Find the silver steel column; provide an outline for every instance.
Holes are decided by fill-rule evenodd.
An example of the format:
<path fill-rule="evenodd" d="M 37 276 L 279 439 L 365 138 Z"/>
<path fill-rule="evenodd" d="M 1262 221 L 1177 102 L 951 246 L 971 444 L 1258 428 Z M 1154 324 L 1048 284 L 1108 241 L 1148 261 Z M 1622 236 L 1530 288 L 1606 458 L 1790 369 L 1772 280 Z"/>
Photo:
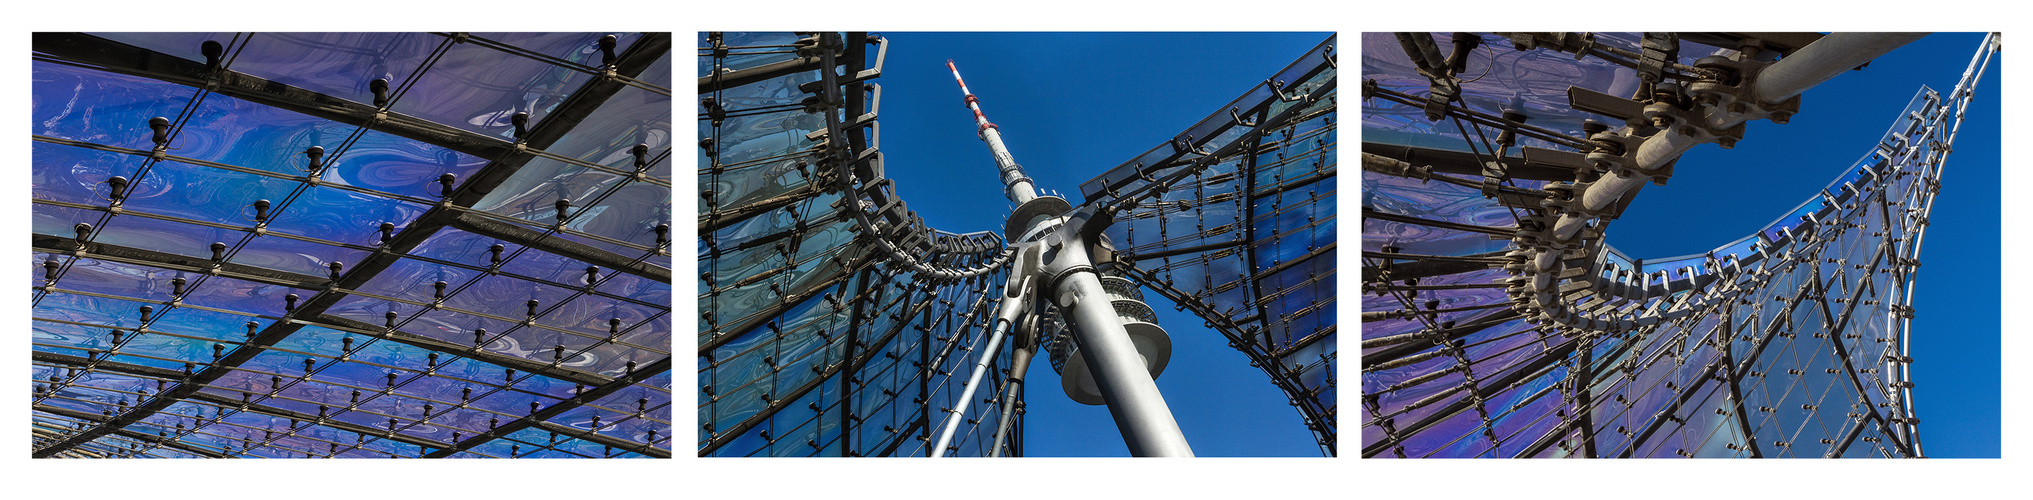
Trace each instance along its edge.
<path fill-rule="evenodd" d="M 1758 74 L 1753 94 L 1758 101 L 1764 103 L 1777 103 L 1791 98 L 1814 86 L 1926 35 L 1923 31 L 1894 33 L 1832 33 L 1805 46 L 1768 67 Z"/>
<path fill-rule="evenodd" d="M 1011 367 L 1004 393 L 1002 408 L 997 430 L 992 440 L 991 457 L 999 457 L 1002 445 L 1012 427 L 1012 420 L 1027 370 L 1034 353 L 1034 349 L 1017 349 L 1012 351 Z"/>
<path fill-rule="evenodd" d="M 1144 359 L 1131 341 L 1093 267 L 1084 243 L 1075 237 L 1046 243 L 1059 245 L 1057 257 L 1047 264 L 1046 274 L 1054 279 L 1053 296 L 1081 348 L 1082 355 L 1129 449 L 1134 456 L 1192 457 L 1192 451 L 1150 374 Z M 1063 229 L 1062 236 L 1071 236 L 1080 224 L 1074 223 Z"/>
<path fill-rule="evenodd" d="M 943 457 L 949 444 L 974 396 L 1004 336 L 1011 328 L 1017 316 L 1024 312 L 1024 303 L 1030 300 L 1029 294 L 1019 290 L 1017 296 L 1004 298 L 998 309 L 992 334 L 988 340 L 988 344 L 981 354 L 972 374 L 954 408 L 947 417 L 933 453 L 932 457 Z M 1023 287 L 1028 280 L 1007 286 Z"/>
<path fill-rule="evenodd" d="M 1042 263 L 1042 269 L 1019 264 L 1008 281 L 1022 283 L 1034 276 L 1044 278 L 1037 290 L 1049 294 L 1069 323 L 1082 350 L 1084 359 L 1131 453 L 1136 456 L 1193 456 L 1190 448 L 1157 387 L 1141 354 L 1137 351 L 1100 282 L 1080 230 L 1086 220 L 1070 220 L 1044 238 L 1049 242 L 1018 242 L 1016 236 L 1035 230 L 1046 217 L 1031 217 L 1027 220 L 1012 220 L 1009 224 L 1025 226 L 1021 231 L 1010 231 L 1010 243 L 1023 245 L 1018 261 Z M 1003 145 L 998 128 L 983 115 L 976 97 L 968 90 L 951 59 L 947 62 L 964 94 L 966 107 L 973 112 L 980 138 L 988 145 L 1010 200 L 1020 206 L 1015 213 L 1029 213 L 1055 203 L 1059 206 L 1045 210 L 1055 212 L 1071 208 L 1056 197 L 1038 198 L 1035 187 Z M 942 453 L 953 429 L 950 423 L 961 418 L 956 410 L 942 434 L 937 453 Z M 969 382 L 962 404 L 971 399 L 976 382 Z M 996 342 L 1007 329 L 1005 324 L 996 330 Z M 982 373 L 978 368 L 973 377 L 977 382 Z"/>

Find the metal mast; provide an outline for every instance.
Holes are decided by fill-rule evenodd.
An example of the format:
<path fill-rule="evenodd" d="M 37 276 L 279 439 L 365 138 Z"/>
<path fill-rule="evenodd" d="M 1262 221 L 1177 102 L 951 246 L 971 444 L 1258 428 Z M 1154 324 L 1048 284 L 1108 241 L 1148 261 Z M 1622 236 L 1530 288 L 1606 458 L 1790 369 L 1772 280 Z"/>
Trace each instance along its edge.
<path fill-rule="evenodd" d="M 1154 382 L 1153 365 L 1162 370 L 1162 358 L 1170 354 L 1144 353 L 1117 312 L 1116 303 L 1125 299 L 1106 291 L 1096 265 L 1098 253 L 1112 253 L 1099 231 L 1106 223 L 1089 225 L 1089 216 L 1076 213 L 1068 202 L 1056 196 L 1038 196 L 1032 180 L 1026 176 L 1002 143 L 998 127 L 985 118 L 974 95 L 966 87 L 951 59 L 946 61 L 965 97 L 966 107 L 974 113 L 979 137 L 988 145 L 1005 186 L 1006 196 L 1017 205 L 1006 225 L 1006 239 L 1016 255 L 1004 295 L 1006 303 L 993 330 L 999 334 L 1021 324 L 1037 324 L 1017 318 L 1045 312 L 1045 306 L 1032 304 L 1041 298 L 1052 301 L 1071 330 L 1092 379 L 1131 453 L 1136 456 L 1192 456 L 1192 451 Z M 966 404 L 952 413 L 933 454 L 942 456 Z M 1035 345 L 1032 328 L 1017 332 L 1018 357 L 1026 359 Z M 961 401 L 971 401 L 987 363 L 982 363 L 964 390 Z M 1014 370 L 1010 376 L 1020 381 L 1024 373 Z M 998 431 L 995 449 L 1006 432 Z M 1147 340 L 1150 329 L 1140 329 Z M 1110 261 L 1113 255 L 1099 255 Z"/>
<path fill-rule="evenodd" d="M 978 135 L 988 146 L 1005 185 L 1006 196 L 1014 203 L 1021 205 L 1037 197 L 1032 179 L 1025 175 L 1020 165 L 1016 164 L 1004 145 L 999 133 L 998 127 L 987 119 L 979 107 L 978 100 L 967 88 L 953 61 L 949 59 L 946 64 L 952 72 L 963 93 L 966 107 L 973 112 L 978 128 Z"/>

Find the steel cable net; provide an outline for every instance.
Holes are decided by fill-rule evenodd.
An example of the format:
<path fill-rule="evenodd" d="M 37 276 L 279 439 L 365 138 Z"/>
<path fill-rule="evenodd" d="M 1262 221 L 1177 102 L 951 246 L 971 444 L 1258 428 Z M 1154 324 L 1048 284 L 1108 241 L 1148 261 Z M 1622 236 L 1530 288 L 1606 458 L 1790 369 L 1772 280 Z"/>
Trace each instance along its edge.
<path fill-rule="evenodd" d="M 670 452 L 670 37 L 668 33 L 37 33 L 34 39 L 33 258 L 35 457 L 288 458 L 489 458 L 668 457 Z"/>
<path fill-rule="evenodd" d="M 701 33 L 699 37 L 701 230 L 699 447 L 701 456 L 928 456 L 939 424 L 961 403 L 968 406 L 948 455 L 1022 455 L 1023 411 L 1012 412 L 1011 436 L 995 450 L 1012 348 L 995 349 L 982 390 L 970 401 L 955 402 L 982 351 L 1009 273 L 1004 242 L 998 232 L 954 234 L 928 228 L 896 199 L 873 142 L 880 87 L 869 80 L 879 74 L 883 40 L 859 33 Z M 1332 39 L 1171 141 L 1082 185 L 1086 207 L 1110 206 L 1118 222 L 1107 229 L 1129 277 L 1197 312 L 1270 375 L 1332 454 L 1334 398 L 1333 382 L 1334 73 Z"/>
<path fill-rule="evenodd" d="M 1455 35 L 1440 54 L 1465 41 L 1533 48 L 1451 51 L 1467 63 L 1454 66 L 1460 99 L 1434 107 L 1427 98 L 1452 72 L 1413 61 L 1420 34 L 1365 34 L 1365 42 L 1392 49 L 1365 52 L 1364 301 L 1364 457 L 1921 457 L 1905 364 L 1912 285 L 1927 214 L 1960 117 L 1995 45 L 1988 37 L 1957 87 L 1947 95 L 1922 87 L 1882 138 L 1818 194 L 1758 232 L 1699 255 L 1635 260 L 1600 242 L 1614 211 L 1581 230 L 1584 243 L 1563 247 L 1544 231 L 1551 212 L 1569 209 L 1561 192 L 1609 177 L 1550 149 L 1611 136 L 1583 119 L 1627 118 L 1632 129 L 1643 129 L 1638 117 L 1568 87 L 1639 98 L 1633 109 L 1673 98 L 1664 81 L 1713 82 L 1712 45 L 1758 38 L 1725 34 L 1683 34 L 1677 47 L 1660 34 L 1535 34 Z M 1822 36 L 1814 34 L 1770 34 L 1762 50 L 1791 54 Z M 1580 40 L 1636 57 L 1576 60 L 1570 53 Z M 1555 252 L 1555 276 L 1535 277 L 1533 262 L 1539 252 Z M 1518 134 L 1515 148 L 1490 143 L 1499 131 Z M 1543 128 L 1529 138 L 1518 121 Z"/>

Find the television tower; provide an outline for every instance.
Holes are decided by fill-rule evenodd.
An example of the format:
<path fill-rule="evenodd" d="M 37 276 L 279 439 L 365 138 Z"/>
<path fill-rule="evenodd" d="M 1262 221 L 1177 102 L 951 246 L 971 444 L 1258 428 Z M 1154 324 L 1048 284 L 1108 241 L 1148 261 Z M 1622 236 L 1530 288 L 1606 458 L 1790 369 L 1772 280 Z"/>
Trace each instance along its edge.
<path fill-rule="evenodd" d="M 1052 349 L 1056 365 L 1063 363 L 1062 388 L 1076 401 L 1088 404 L 1105 403 L 1133 456 L 1192 456 L 1192 451 L 1154 381 L 1170 357 L 1170 341 L 1138 296 L 1133 282 L 1107 274 L 1114 264 L 1114 252 L 1103 233 L 1107 217 L 1086 206 L 1077 211 L 1063 198 L 1040 194 L 1003 144 L 998 127 L 985 117 L 975 96 L 967 88 L 952 60 L 946 62 L 963 92 L 965 105 L 974 114 L 979 136 L 989 148 L 1003 182 L 1007 198 L 1018 205 L 1005 225 L 1005 240 L 1015 256 L 988 344 L 958 401 L 971 401 L 1003 337 L 1015 331 L 1016 339 L 1009 378 L 1012 389 L 1019 385 L 1037 346 L 1036 336 L 1053 323 L 1048 316 L 1056 311 L 1071 334 L 1071 346 Z M 949 415 L 934 450 L 934 456 L 943 456 L 968 404 L 962 404 Z M 1006 391 L 1002 420 L 992 445 L 997 451 L 1007 433 L 1016 390 Z"/>

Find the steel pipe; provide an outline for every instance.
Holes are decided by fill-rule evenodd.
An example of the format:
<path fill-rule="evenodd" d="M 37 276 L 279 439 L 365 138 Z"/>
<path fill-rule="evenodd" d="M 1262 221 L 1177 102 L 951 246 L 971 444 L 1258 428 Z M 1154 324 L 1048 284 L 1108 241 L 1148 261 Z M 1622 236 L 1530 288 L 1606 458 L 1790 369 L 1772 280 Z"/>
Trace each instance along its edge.
<path fill-rule="evenodd" d="M 1922 37 L 1928 33 L 1901 32 L 1897 33 L 1832 33 L 1798 50 L 1759 72 L 1751 94 L 1758 103 L 1773 104 L 1785 101 L 1822 82 Z"/>
<path fill-rule="evenodd" d="M 1020 403 L 1019 397 L 1024 377 L 1034 353 L 1034 349 L 1017 349 L 1012 352 L 1011 367 L 1004 393 L 1002 408 L 997 430 L 992 440 L 990 457 L 1001 457 L 1002 444 L 1007 437 L 1012 426 L 1016 405 Z"/>
<path fill-rule="evenodd" d="M 1071 270 L 1059 279 L 1054 292 L 1082 350 L 1084 359 L 1131 453 L 1136 456 L 1193 457 L 1190 447 L 1149 372 L 1144 359 L 1130 339 L 1097 275 L 1089 270 Z M 1078 253 L 1062 257 L 1089 260 L 1079 245 L 1067 245 L 1060 252 Z"/>
<path fill-rule="evenodd" d="M 932 458 L 944 457 L 948 445 L 973 398 L 999 347 L 1004 336 L 1011 328 L 1016 318 L 1024 312 L 1024 303 L 1028 301 L 1028 294 L 1020 292 L 1017 297 L 1004 299 L 999 305 L 992 334 L 958 400 L 946 419 L 940 436 L 933 451 Z"/>

